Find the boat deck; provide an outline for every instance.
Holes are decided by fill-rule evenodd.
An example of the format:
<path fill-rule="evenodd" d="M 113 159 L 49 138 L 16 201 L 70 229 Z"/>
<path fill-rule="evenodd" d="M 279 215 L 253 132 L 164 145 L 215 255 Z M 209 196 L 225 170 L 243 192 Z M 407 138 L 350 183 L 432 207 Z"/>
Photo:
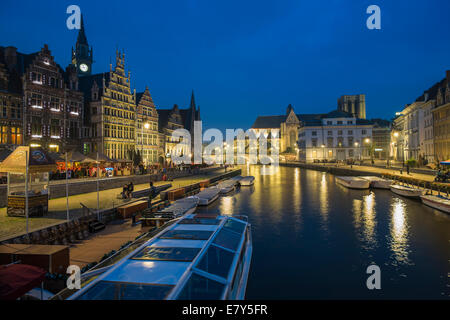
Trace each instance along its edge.
<path fill-rule="evenodd" d="M 118 262 L 108 270 L 69 298 L 79 300 L 130 300 L 191 299 L 230 299 L 243 298 L 242 287 L 242 282 L 246 282 L 245 263 L 249 265 L 250 261 L 244 258 L 251 254 L 251 241 L 250 226 L 247 222 L 236 217 L 209 215 L 192 214 L 181 217 L 178 221 L 149 240 Z"/>

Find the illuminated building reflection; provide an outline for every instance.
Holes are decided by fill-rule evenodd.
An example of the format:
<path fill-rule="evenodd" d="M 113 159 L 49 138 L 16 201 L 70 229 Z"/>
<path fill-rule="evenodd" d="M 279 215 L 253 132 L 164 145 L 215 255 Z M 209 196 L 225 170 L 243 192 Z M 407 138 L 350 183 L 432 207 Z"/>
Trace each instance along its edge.
<path fill-rule="evenodd" d="M 409 260 L 408 253 L 409 255 L 408 230 L 408 226 L 405 214 L 405 204 L 403 200 L 399 198 L 394 198 L 391 208 L 390 239 L 390 247 L 396 261 L 400 263 L 408 264 Z"/>
<path fill-rule="evenodd" d="M 356 199 L 353 200 L 353 211 L 354 225 L 361 239 L 361 244 L 364 249 L 373 249 L 377 243 L 375 231 L 376 223 L 375 202 L 375 195 L 373 192 L 369 194 L 364 196 L 362 200 Z"/>

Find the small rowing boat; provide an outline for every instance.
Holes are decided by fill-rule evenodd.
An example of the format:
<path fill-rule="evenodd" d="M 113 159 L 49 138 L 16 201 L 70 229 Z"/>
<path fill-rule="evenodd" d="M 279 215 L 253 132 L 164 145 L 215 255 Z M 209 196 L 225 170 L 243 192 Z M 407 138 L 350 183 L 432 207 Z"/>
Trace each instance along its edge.
<path fill-rule="evenodd" d="M 243 177 L 240 181 L 240 185 L 243 186 L 250 186 L 254 184 L 254 182 L 255 178 L 252 176 L 245 176 L 247 177 Z"/>
<path fill-rule="evenodd" d="M 369 181 L 358 177 L 338 176 L 336 178 L 336 182 L 348 188 L 355 189 L 368 189 L 370 185 Z"/>
<path fill-rule="evenodd" d="M 406 197 L 413 198 L 419 198 L 422 194 L 423 193 L 420 189 L 407 186 L 397 185 L 391 185 L 390 190 L 396 194 Z"/>
<path fill-rule="evenodd" d="M 216 200 L 219 196 L 220 190 L 217 186 L 213 186 L 206 189 L 202 191 L 195 195 L 195 197 L 199 198 L 199 205 L 208 205 Z"/>
<path fill-rule="evenodd" d="M 226 194 L 234 190 L 235 188 L 235 183 L 237 183 L 233 180 L 230 179 L 219 183 L 217 186 L 220 190 L 220 194 Z"/>
<path fill-rule="evenodd" d="M 359 178 L 361 178 L 369 181 L 370 185 L 371 188 L 386 189 L 390 189 L 390 187 L 393 183 L 393 181 L 388 179 L 384 179 L 376 176 L 363 176 Z"/>
<path fill-rule="evenodd" d="M 439 195 L 421 195 L 420 197 L 423 203 L 424 204 L 431 207 L 442 211 L 448 213 L 450 213 L 450 198 L 445 196 Z"/>
<path fill-rule="evenodd" d="M 236 186 L 240 185 L 240 181 L 243 177 L 240 175 L 236 176 L 235 176 L 230 179 L 230 180 L 234 181 L 235 186 Z"/>

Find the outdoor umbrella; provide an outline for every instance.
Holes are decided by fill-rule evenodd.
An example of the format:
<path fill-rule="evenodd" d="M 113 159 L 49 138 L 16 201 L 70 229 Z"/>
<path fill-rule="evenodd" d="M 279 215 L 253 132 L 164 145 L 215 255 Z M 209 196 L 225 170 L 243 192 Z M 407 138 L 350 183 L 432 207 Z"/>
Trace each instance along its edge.
<path fill-rule="evenodd" d="M 41 284 L 45 277 L 46 271 L 35 266 L 20 264 L 12 264 L 14 265 L 0 266 L 0 300 L 15 300 Z"/>

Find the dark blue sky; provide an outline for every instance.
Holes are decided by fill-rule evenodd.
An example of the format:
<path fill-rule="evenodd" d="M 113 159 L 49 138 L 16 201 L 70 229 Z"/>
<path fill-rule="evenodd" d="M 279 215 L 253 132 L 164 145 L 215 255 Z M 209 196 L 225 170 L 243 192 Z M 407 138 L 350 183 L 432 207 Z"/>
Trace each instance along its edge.
<path fill-rule="evenodd" d="M 450 68 L 450 18 L 450 0 L 394 1 L 366 0 L 302 1 L 242 1 L 227 0 L 155 1 L 19 1 L 3 0 L 0 15 L 0 45 L 13 45 L 24 53 L 36 52 L 47 42 L 58 63 L 65 67 L 70 61 L 70 51 L 76 40 L 77 31 L 66 29 L 66 7 L 71 4 L 79 5 L 84 16 L 87 37 L 94 50 L 94 73 L 109 71 L 110 56 L 114 62 L 116 47 L 126 50 L 126 68 L 132 71 L 132 87 L 141 92 L 148 84 L 156 104 L 161 107 L 170 107 L 175 103 L 185 107 L 189 104 L 190 90 L 194 89 L 205 126 L 223 128 L 249 128 L 257 115 L 283 114 L 290 102 L 298 113 L 327 112 L 336 108 L 337 98 L 343 94 L 366 93 L 367 117 L 390 118 L 407 103 L 411 103 L 426 89 L 445 76 L 445 70 Z M 368 30 L 366 26 L 366 9 L 371 3 L 381 7 L 382 30 Z"/>

